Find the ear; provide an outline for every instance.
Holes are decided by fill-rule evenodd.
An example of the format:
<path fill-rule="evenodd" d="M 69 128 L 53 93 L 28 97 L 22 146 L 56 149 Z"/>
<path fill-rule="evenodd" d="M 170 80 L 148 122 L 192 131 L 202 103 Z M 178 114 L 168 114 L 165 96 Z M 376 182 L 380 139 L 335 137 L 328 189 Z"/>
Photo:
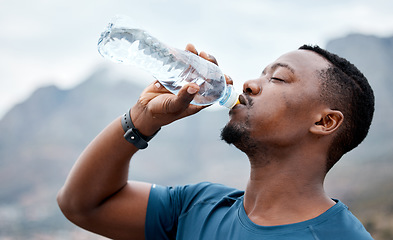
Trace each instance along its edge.
<path fill-rule="evenodd" d="M 331 110 L 329 109 L 319 116 L 318 121 L 310 128 L 310 132 L 319 135 L 328 135 L 333 133 L 339 128 L 342 123 L 344 119 L 344 116 L 341 111 L 335 110 Z"/>

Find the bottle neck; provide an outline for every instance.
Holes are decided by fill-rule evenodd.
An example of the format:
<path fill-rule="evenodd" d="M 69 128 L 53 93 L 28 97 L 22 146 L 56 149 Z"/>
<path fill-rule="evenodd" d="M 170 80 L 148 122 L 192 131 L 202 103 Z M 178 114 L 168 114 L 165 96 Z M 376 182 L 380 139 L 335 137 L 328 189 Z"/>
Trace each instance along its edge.
<path fill-rule="evenodd" d="M 220 101 L 219 104 L 230 109 L 232 108 L 239 103 L 238 97 L 239 99 L 239 94 L 236 92 L 235 91 L 233 85 L 228 85 L 227 84 L 225 93 L 223 97 Z"/>

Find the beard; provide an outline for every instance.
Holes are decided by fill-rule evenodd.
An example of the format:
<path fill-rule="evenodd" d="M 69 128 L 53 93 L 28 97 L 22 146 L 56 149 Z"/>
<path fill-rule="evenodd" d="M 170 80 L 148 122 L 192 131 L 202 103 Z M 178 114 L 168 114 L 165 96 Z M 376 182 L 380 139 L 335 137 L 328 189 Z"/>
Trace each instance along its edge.
<path fill-rule="evenodd" d="M 256 145 L 255 141 L 251 138 L 250 133 L 246 127 L 240 125 L 236 125 L 228 123 L 221 131 L 221 140 L 222 140 L 229 144 L 233 144 L 235 146 L 240 150 L 244 152 L 248 155 L 253 155 L 253 154 L 256 149 Z"/>
<path fill-rule="evenodd" d="M 249 135 L 248 131 L 247 131 L 243 128 L 241 128 L 238 126 L 231 125 L 227 124 L 221 131 L 221 140 L 223 140 L 227 143 L 230 144 L 234 144 L 241 143 L 243 138 L 248 135 Z"/>

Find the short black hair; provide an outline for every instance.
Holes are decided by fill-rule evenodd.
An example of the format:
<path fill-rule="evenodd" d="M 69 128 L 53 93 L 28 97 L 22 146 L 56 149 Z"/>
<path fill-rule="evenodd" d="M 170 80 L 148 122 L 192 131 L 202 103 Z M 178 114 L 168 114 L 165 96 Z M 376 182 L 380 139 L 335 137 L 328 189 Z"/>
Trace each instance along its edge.
<path fill-rule="evenodd" d="M 373 91 L 367 79 L 358 68 L 347 60 L 317 46 L 303 45 L 299 49 L 312 51 L 320 55 L 331 63 L 330 67 L 320 72 L 321 86 L 320 90 L 321 96 L 321 100 L 325 103 L 329 104 L 332 109 L 341 111 L 344 116 L 344 120 L 330 146 L 328 154 L 327 165 L 327 171 L 346 153 L 358 146 L 364 139 L 367 135 L 373 118 L 375 100 Z"/>

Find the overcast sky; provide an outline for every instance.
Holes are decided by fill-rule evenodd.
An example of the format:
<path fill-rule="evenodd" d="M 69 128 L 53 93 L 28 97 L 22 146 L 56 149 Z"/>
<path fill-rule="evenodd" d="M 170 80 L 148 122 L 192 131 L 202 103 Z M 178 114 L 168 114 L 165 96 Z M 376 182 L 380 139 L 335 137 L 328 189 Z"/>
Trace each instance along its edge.
<path fill-rule="evenodd" d="M 107 0 L 33 0 L 0 0 L 0 118 L 15 104 L 24 100 L 38 87 L 53 84 L 63 88 L 70 88 L 82 81 L 98 66 L 106 62 L 98 53 L 96 46 L 98 38 L 110 19 L 117 14 L 129 15 L 153 35 L 170 45 L 182 49 L 189 42 L 194 43 L 198 50 L 204 50 L 216 56 L 221 68 L 236 81 L 235 87 L 241 90 L 241 83 L 248 79 L 257 77 L 266 65 L 282 54 L 297 48 L 304 43 L 317 44 L 324 47 L 328 40 L 345 36 L 349 33 L 360 33 L 387 36 L 393 35 L 393 0 L 331 0 L 327 1 L 285 0 L 191 0 Z"/>

